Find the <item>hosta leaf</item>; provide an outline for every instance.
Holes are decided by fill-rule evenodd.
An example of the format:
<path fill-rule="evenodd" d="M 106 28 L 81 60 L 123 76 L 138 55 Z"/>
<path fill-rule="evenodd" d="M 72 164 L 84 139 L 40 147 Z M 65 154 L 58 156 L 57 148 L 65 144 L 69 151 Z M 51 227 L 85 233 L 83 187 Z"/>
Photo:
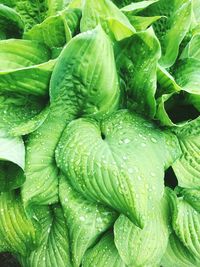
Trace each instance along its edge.
<path fill-rule="evenodd" d="M 144 16 L 166 16 L 155 22 L 153 26 L 154 30 L 160 41 L 162 49 L 162 56 L 160 60 L 160 64 L 164 67 L 169 67 L 173 65 L 178 55 L 179 46 L 186 34 L 189 29 L 191 21 L 192 8 L 192 4 L 190 0 L 171 0 L 167 1 L 165 0 L 161 0 L 145 8 L 147 9 L 137 14 Z"/>
<path fill-rule="evenodd" d="M 169 210 L 169 201 L 168 196 L 164 196 L 160 205 L 153 210 L 153 206 L 149 217 L 148 222 L 143 230 L 134 225 L 126 216 L 122 215 L 116 220 L 114 227 L 115 243 L 119 253 L 124 262 L 129 266 L 133 266 L 137 267 L 142 266 L 154 266 L 159 263 L 166 249 L 168 241 L 169 231 L 168 227 L 170 215 Z"/>
<path fill-rule="evenodd" d="M 159 65 L 157 67 L 157 87 L 157 92 L 156 92 L 159 97 L 165 94 L 177 93 L 181 91 L 181 87 L 177 84 L 173 76 L 164 68 Z"/>
<path fill-rule="evenodd" d="M 179 147 L 175 136 L 168 133 L 162 132 L 153 125 L 140 117 L 125 110 L 122 110 L 115 113 L 100 123 L 98 123 L 91 119 L 79 119 L 69 124 L 66 128 L 62 136 L 56 151 L 56 158 L 58 166 L 69 178 L 72 185 L 89 200 L 96 201 L 110 206 L 126 215 L 136 224 L 141 227 L 144 226 L 149 203 L 151 205 L 162 198 L 164 187 L 163 183 L 164 169 L 169 167 L 172 162 L 179 156 Z M 144 160 L 151 157 L 151 161 Z"/>
<path fill-rule="evenodd" d="M 47 16 L 52 16 L 54 15 L 65 8 L 67 6 L 70 1 L 71 0 L 47 0 L 47 4 L 48 8 Z"/>
<path fill-rule="evenodd" d="M 103 236 L 99 242 L 93 248 L 89 249 L 84 258 L 82 266 L 85 267 L 91 267 L 95 266 L 102 267 L 124 267 L 126 266 L 121 259 L 115 246 L 112 233 L 107 233 L 107 234 Z"/>
<path fill-rule="evenodd" d="M 19 13 L 23 20 L 25 24 L 25 30 L 27 30 L 34 26 L 36 24 L 40 23 L 44 20 L 47 15 L 48 8 L 46 0 L 39 0 L 35 1 L 25 0 L 14 0 L 15 10 Z"/>
<path fill-rule="evenodd" d="M 82 9 L 84 2 L 81 0 L 68 0 L 69 4 L 68 2 L 68 8 L 73 8 L 71 9 L 75 8 Z"/>
<path fill-rule="evenodd" d="M 22 20 L 18 13 L 14 10 L 0 3 L 0 39 L 16 38 L 20 38 L 21 37 L 23 33 L 24 25 Z"/>
<path fill-rule="evenodd" d="M 137 31 L 143 31 L 145 30 L 150 26 L 156 21 L 160 19 L 161 18 L 163 17 L 161 16 L 156 16 L 148 17 L 136 16 L 128 15 L 129 20 L 136 30 Z"/>
<path fill-rule="evenodd" d="M 157 74 L 158 81 L 157 96 L 157 112 L 155 117 L 160 121 L 161 125 L 168 126 L 182 126 L 187 124 L 188 120 L 195 119 L 199 115 L 198 108 L 200 109 L 200 106 L 198 100 L 200 101 L 200 97 L 199 95 L 200 91 L 198 87 L 198 68 L 199 62 L 195 59 L 190 58 L 190 59 L 179 60 L 171 74 L 165 69 L 158 65 Z"/>
<path fill-rule="evenodd" d="M 83 9 L 82 13 L 83 11 L 80 28 L 82 32 L 93 29 L 94 28 L 100 23 L 103 28 L 110 36 L 115 38 L 116 40 L 120 40 L 130 36 L 136 31 L 130 23 L 128 19 L 110 0 L 102 0 L 96 1 L 90 0 L 86 0 Z"/>
<path fill-rule="evenodd" d="M 152 4 L 156 2 L 158 2 L 158 0 L 150 0 L 146 1 L 143 1 L 134 3 L 134 2 L 129 5 L 125 6 L 122 8 L 121 9 L 122 11 L 126 13 L 127 12 L 131 12 L 131 14 L 135 14 L 140 11 L 144 9 Z"/>
<path fill-rule="evenodd" d="M 198 0 L 194 0 L 192 1 L 193 3 L 193 10 L 195 18 L 198 24 L 199 21 L 200 23 L 200 1 Z"/>
<path fill-rule="evenodd" d="M 34 266 L 48 267 L 52 266 L 57 267 L 68 267 L 72 266 L 70 260 L 68 233 L 68 231 L 61 207 L 58 204 L 57 206 L 47 207 L 43 207 L 36 211 L 36 215 L 38 220 L 41 225 L 41 229 L 42 229 L 39 243 L 41 244 L 34 250 L 28 254 L 24 256 L 19 256 L 20 261 L 23 267 L 36 267 Z"/>
<path fill-rule="evenodd" d="M 9 134 L 16 136 L 27 134 L 33 131 L 41 124 L 42 124 L 45 119 L 45 113 L 47 112 L 47 108 L 42 111 L 46 104 L 46 100 L 35 96 L 25 95 L 10 93 L 0 93 L 0 127 L 5 129 Z"/>
<path fill-rule="evenodd" d="M 64 212 L 69 230 L 69 238 L 71 246 L 71 250 L 73 266 L 80 266 L 83 257 L 87 249 L 93 245 L 96 241 L 98 237 L 110 227 L 118 215 L 113 211 L 98 204 L 95 204 L 86 200 L 79 195 L 69 184 L 68 180 L 62 175 L 60 181 L 59 193 L 60 199 Z"/>
<path fill-rule="evenodd" d="M 0 3 L 10 7 L 14 7 L 15 3 L 15 0 L 0 0 Z"/>
<path fill-rule="evenodd" d="M 100 27 L 92 31 L 78 35 L 69 42 L 60 55 L 52 75 L 50 86 L 50 92 L 51 102 L 49 114 L 44 123 L 34 133 L 29 136 L 27 144 L 26 165 L 25 171 L 27 179 L 23 187 L 22 194 L 26 206 L 31 203 L 40 204 L 48 204 L 57 201 L 57 188 L 58 184 L 57 173 L 57 168 L 55 163 L 54 154 L 55 149 L 63 130 L 67 124 L 76 117 L 81 115 L 90 114 L 94 116 L 99 117 L 114 110 L 118 107 L 119 97 L 119 88 L 112 46 L 109 39 Z M 93 56 L 91 59 L 91 53 Z"/>
<path fill-rule="evenodd" d="M 176 66 L 176 68 L 174 71 L 174 75 L 177 82 L 183 89 L 186 92 L 195 94 L 200 95 L 199 83 L 200 71 L 200 60 L 198 60 L 191 58 L 187 58 L 189 59 L 184 59 L 179 61 Z"/>
<path fill-rule="evenodd" d="M 199 266 L 200 262 L 199 261 L 183 244 L 178 238 L 175 233 L 172 233 L 169 238 L 169 241 L 167 249 L 162 259 L 161 263 L 163 267 L 194 267 Z"/>
<path fill-rule="evenodd" d="M 187 124 L 189 120 L 195 116 L 196 116 L 196 111 L 193 111 L 191 106 L 188 106 L 184 99 L 182 94 L 178 91 L 168 94 L 164 94 L 157 99 L 157 110 L 155 118 L 159 121 L 162 126 L 167 126 L 182 127 Z M 169 87 L 165 89 L 167 89 L 171 90 L 173 87 L 171 83 L 171 82 L 168 83 Z M 167 82 L 166 85 L 167 87 Z M 194 114 L 191 113 L 193 112 Z"/>
<path fill-rule="evenodd" d="M 190 41 L 183 51 L 180 57 L 180 59 L 193 58 L 199 60 L 200 60 L 200 50 L 199 46 L 200 42 L 200 34 L 197 34 L 193 36 L 192 37 Z"/>
<path fill-rule="evenodd" d="M 13 136 L 27 135 L 28 134 L 35 131 L 36 130 L 43 124 L 47 117 L 49 113 L 49 109 L 47 106 L 45 109 L 41 111 L 42 112 L 38 114 L 31 118 L 27 121 L 23 123 L 21 123 L 15 127 L 14 127 L 10 130 L 10 134 Z"/>
<path fill-rule="evenodd" d="M 78 9 L 67 9 L 54 16 L 49 17 L 46 19 L 40 24 L 35 25 L 34 27 L 25 34 L 25 38 L 28 39 L 36 40 L 44 43 L 51 48 L 56 47 L 60 47 L 64 46 L 66 42 L 68 42 L 77 31 L 80 19 L 80 10 Z"/>
<path fill-rule="evenodd" d="M 199 260 L 200 262 L 200 234 L 199 236 L 200 228 L 200 213 L 199 213 L 189 204 L 184 200 L 180 199 L 178 199 L 176 212 L 174 213 L 173 218 L 173 227 L 175 232 L 178 237 L 192 254 L 194 254 Z"/>
<path fill-rule="evenodd" d="M 181 191 L 180 192 L 183 197 L 194 209 L 200 213 L 200 189 L 181 189 Z"/>
<path fill-rule="evenodd" d="M 0 132 L 0 192 L 10 190 L 18 187 L 23 183 L 25 178 L 23 174 L 24 163 L 25 159 L 25 149 L 24 144 L 21 138 L 19 137 L 13 137 L 7 134 L 6 131 L 1 129 Z"/>
<path fill-rule="evenodd" d="M 200 85 L 199 81 L 200 73 L 200 60 L 199 60 L 192 58 L 186 58 L 188 59 L 179 60 L 174 71 L 174 75 L 176 80 L 180 85 L 185 92 L 187 92 L 187 101 L 194 105 L 195 108 L 199 111 L 200 111 L 200 90 L 199 85 Z M 193 58 L 194 54 L 190 56 Z M 198 59 L 198 54 L 196 56 Z M 198 52 L 197 49 L 196 52 Z"/>
<path fill-rule="evenodd" d="M 159 43 L 151 28 L 143 32 L 134 34 L 133 36 L 120 42 L 116 49 L 116 62 L 120 73 L 126 84 L 126 89 L 129 96 L 131 104 L 133 105 L 133 109 L 150 117 L 154 117 L 156 110 L 156 103 L 155 99 L 156 85 L 157 80 L 156 76 L 157 68 L 157 64 L 161 54 L 160 47 Z M 138 54 L 140 56 L 138 59 Z"/>
<path fill-rule="evenodd" d="M 1 213 L 0 220 L 0 239 L 5 243 L 5 247 L 4 251 L 11 252 L 17 254 L 26 255 L 30 250 L 35 249 L 38 238 L 36 231 L 33 224 L 30 220 L 26 215 L 24 211 L 20 196 L 16 193 L 14 191 L 6 193 L 0 193 L 0 209 Z"/>
<path fill-rule="evenodd" d="M 52 70 L 54 66 L 55 61 L 48 61 L 50 58 L 50 52 L 47 47 L 42 45 L 37 42 L 26 40 L 9 39 L 9 40 L 0 41 L 0 65 L 1 63 L 0 71 L 0 92 L 8 92 L 23 93 L 37 95 L 42 96 L 47 95 L 49 82 Z"/>
<path fill-rule="evenodd" d="M 16 164 L 22 168 L 23 169 L 24 168 L 25 152 L 24 144 L 21 138 L 19 137 L 12 137 L 7 134 L 2 128 L 0 131 L 0 160 L 3 160 L 10 161 Z"/>
<path fill-rule="evenodd" d="M 189 123 L 182 128 L 178 129 L 176 132 L 179 139 L 180 146 L 182 151 L 182 155 L 173 165 L 173 169 L 177 177 L 179 186 L 183 187 L 190 188 L 200 187 L 200 157 L 199 159 L 200 151 L 200 118 L 197 118 L 197 119 Z"/>

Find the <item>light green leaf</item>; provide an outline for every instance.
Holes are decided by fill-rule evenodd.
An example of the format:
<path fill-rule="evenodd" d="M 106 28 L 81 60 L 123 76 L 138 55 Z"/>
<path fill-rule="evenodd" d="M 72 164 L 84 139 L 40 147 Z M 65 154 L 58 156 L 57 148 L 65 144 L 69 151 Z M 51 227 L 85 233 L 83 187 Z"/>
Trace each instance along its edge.
<path fill-rule="evenodd" d="M 199 49 L 200 41 L 200 34 L 197 34 L 193 36 L 192 37 L 190 41 L 183 51 L 180 57 L 180 59 L 193 58 L 199 60 L 200 60 L 200 47 Z"/>
<path fill-rule="evenodd" d="M 200 189 L 192 189 L 184 188 L 180 190 L 179 193 L 183 196 L 184 200 L 188 202 L 194 209 L 200 213 Z"/>
<path fill-rule="evenodd" d="M 50 58 L 50 52 L 47 47 L 36 42 L 25 40 L 12 39 L 8 40 L 0 41 L 0 92 L 8 92 L 23 93 L 37 95 L 42 96 L 47 95 L 48 91 L 49 82 L 52 70 L 54 66 L 55 61 L 48 61 Z"/>
<path fill-rule="evenodd" d="M 192 254 L 200 260 L 200 234 L 199 236 L 200 228 L 200 213 L 199 213 L 189 204 L 184 200 L 180 198 L 177 203 L 177 207 L 176 211 L 173 216 L 173 227 L 175 232 L 178 237 Z"/>
<path fill-rule="evenodd" d="M 134 223 L 140 227 L 144 226 L 146 222 L 146 216 L 149 205 L 153 205 L 154 201 L 159 201 L 162 197 L 164 189 L 164 169 L 168 168 L 180 154 L 179 147 L 176 137 L 167 132 L 162 132 L 153 124 L 147 121 L 135 114 L 132 114 L 125 110 L 121 110 L 110 116 L 100 123 L 98 123 L 91 119 L 81 119 L 71 122 L 66 128 L 57 147 L 56 154 L 56 159 L 58 167 L 68 176 L 71 183 L 83 196 L 89 200 L 108 205 L 129 217 Z M 145 160 L 151 158 L 151 161 Z"/>
<path fill-rule="evenodd" d="M 195 59 L 191 58 L 186 58 L 188 59 L 184 59 L 177 62 L 176 66 L 173 71 L 177 83 L 181 86 L 183 90 L 189 93 L 196 94 L 200 96 L 200 92 L 199 85 L 200 85 L 199 81 L 200 73 L 200 60 Z"/>
<path fill-rule="evenodd" d="M 82 10 L 83 4 L 84 4 L 82 0 L 66 0 L 69 2 L 68 7 L 69 8 L 73 8 L 71 9 L 76 8 L 77 8 Z"/>
<path fill-rule="evenodd" d="M 146 16 L 166 16 L 154 23 L 153 27 L 157 36 L 160 41 L 162 49 L 162 56 L 160 60 L 160 65 L 164 67 L 169 67 L 173 65 L 178 55 L 179 50 L 179 46 L 186 34 L 190 27 L 192 15 L 192 4 L 190 0 L 171 0 L 167 1 L 165 0 L 161 0 L 153 4 L 148 7 L 143 11 L 139 13 L 139 15 Z"/>
<path fill-rule="evenodd" d="M 49 107 L 46 107 L 45 109 L 41 111 L 42 112 L 29 119 L 28 121 L 21 123 L 18 126 L 14 127 L 10 130 L 10 134 L 13 136 L 27 135 L 28 134 L 35 131 L 36 130 L 43 124 L 47 117 L 49 113 Z"/>
<path fill-rule="evenodd" d="M 30 133 L 36 129 L 41 124 L 42 124 L 45 118 L 47 112 L 47 108 L 42 111 L 46 104 L 46 100 L 42 98 L 39 98 L 35 96 L 15 94 L 13 93 L 0 93 L 0 127 L 5 129 L 9 134 L 13 136 L 17 136 Z"/>
<path fill-rule="evenodd" d="M 57 205 L 50 207 L 43 207 L 36 211 L 37 220 L 38 220 L 41 226 L 41 234 L 39 242 L 39 245 L 36 249 L 24 256 L 19 256 L 19 259 L 23 267 L 36 267 L 34 266 L 47 267 L 53 266 L 56 267 L 68 267 L 72 266 L 70 261 L 69 242 L 68 235 L 68 231 L 61 207 Z"/>
<path fill-rule="evenodd" d="M 115 223 L 114 228 L 115 243 L 119 253 L 123 261 L 129 266 L 139 267 L 140 266 L 154 266 L 159 263 L 167 247 L 169 232 L 168 226 L 169 222 L 170 214 L 169 198 L 165 195 L 162 200 L 160 205 L 155 207 L 151 207 L 151 214 L 149 215 L 148 222 L 143 230 L 134 225 L 126 216 L 122 215 L 119 217 Z M 166 191 L 167 194 L 170 193 Z"/>
<path fill-rule="evenodd" d="M 22 185 L 23 181 L 24 183 L 25 178 L 23 174 L 23 170 L 25 161 L 25 149 L 24 144 L 21 138 L 22 137 L 11 137 L 5 130 L 1 129 L 0 132 L 0 192 L 9 190 L 17 188 Z"/>
<path fill-rule="evenodd" d="M 199 261 L 183 244 L 174 233 L 172 233 L 169 238 L 169 241 L 167 249 L 162 259 L 161 264 L 164 267 L 195 267 L 199 266 L 200 262 Z"/>
<path fill-rule="evenodd" d="M 109 39 L 100 27 L 92 31 L 78 35 L 71 40 L 64 49 L 59 57 L 58 61 L 53 72 L 50 84 L 50 92 L 51 102 L 49 114 L 47 118 L 40 128 L 28 137 L 26 159 L 26 166 L 25 170 L 27 178 L 22 190 L 23 199 L 26 207 L 32 204 L 40 205 L 53 203 L 58 200 L 58 171 L 55 163 L 54 152 L 62 132 L 67 124 L 73 119 L 82 115 L 91 115 L 95 117 L 100 118 L 107 113 L 109 113 L 118 108 L 119 96 L 119 87 L 114 58 L 112 45 Z"/>
<path fill-rule="evenodd" d="M 157 110 L 155 118 L 157 120 L 159 120 L 160 125 L 164 126 L 168 126 L 181 127 L 187 124 L 190 117 L 185 119 L 186 118 L 182 118 L 183 112 L 184 111 L 186 111 L 186 116 L 187 114 L 190 116 L 190 112 L 187 112 L 187 108 L 184 105 L 181 100 L 181 97 L 179 97 L 179 91 L 167 94 L 165 94 L 161 95 L 157 100 Z M 173 80 L 166 80 L 165 87 L 166 85 L 166 90 L 171 90 L 173 89 L 173 83 L 172 85 Z M 165 90 L 164 86 L 162 89 L 164 89 Z"/>
<path fill-rule="evenodd" d="M 22 168 L 23 170 L 24 166 L 25 156 L 25 151 L 24 144 L 21 138 L 19 137 L 12 137 L 7 134 L 2 128 L 0 131 L 0 160 L 3 160 L 10 161 L 16 164 Z"/>
<path fill-rule="evenodd" d="M 158 40 L 155 35 L 151 28 L 146 31 L 134 34 L 133 36 L 120 42 L 119 45 L 117 44 L 115 53 L 116 55 L 116 63 L 123 80 L 125 81 L 127 93 L 130 97 L 129 101 L 130 101 L 133 109 L 150 117 L 154 117 L 156 110 L 156 105 L 155 96 L 157 79 L 156 75 L 157 69 L 157 64 L 159 59 L 161 55 L 160 46 Z"/>
<path fill-rule="evenodd" d="M 182 128 L 176 130 L 182 152 L 182 156 L 172 165 L 173 169 L 177 177 L 179 186 L 189 188 L 195 188 L 200 187 L 200 157 L 199 159 L 200 151 L 200 118 L 197 118 L 197 119 L 189 123 Z"/>
<path fill-rule="evenodd" d="M 181 87 L 177 84 L 173 76 L 164 68 L 159 65 L 157 67 L 157 84 L 158 82 L 157 94 L 158 96 L 162 96 L 164 94 L 177 93 L 181 91 Z"/>
<path fill-rule="evenodd" d="M 112 233 L 107 233 L 107 234 L 103 236 L 97 245 L 90 249 L 89 249 L 84 258 L 82 266 L 85 267 L 92 267 L 96 266 L 101 267 L 124 267 L 126 266 L 121 259 L 115 246 Z"/>
<path fill-rule="evenodd" d="M 22 20 L 18 13 L 14 10 L 2 4 L 0 4 L 0 37 L 1 35 L 0 39 L 19 38 L 21 37 L 23 33 L 24 25 Z"/>
<path fill-rule="evenodd" d="M 127 6 L 123 6 L 125 7 L 121 8 L 121 11 L 126 12 L 132 12 L 130 13 L 135 14 L 140 11 L 141 11 L 154 3 L 160 1 L 158 0 L 150 0 L 146 1 L 143 1 L 134 3 L 134 2 Z"/>
<path fill-rule="evenodd" d="M 194 16 L 196 20 L 197 24 L 198 23 L 200 22 L 200 0 L 194 0 L 192 1 L 193 3 L 193 10 Z"/>
<path fill-rule="evenodd" d="M 69 238 L 71 246 L 71 250 L 73 266 L 80 266 L 83 257 L 87 249 L 93 245 L 94 245 L 100 235 L 112 226 L 117 216 L 115 212 L 98 204 L 93 203 L 86 200 L 75 191 L 72 188 L 67 180 L 67 178 L 62 175 L 60 179 L 60 183 L 59 192 L 60 199 L 64 212 L 69 230 Z"/>
<path fill-rule="evenodd" d="M 161 125 L 168 126 L 182 126 L 186 124 L 188 120 L 195 119 L 199 114 L 198 110 L 200 107 L 198 100 L 200 101 L 200 91 L 198 85 L 198 78 L 200 67 L 200 62 L 195 59 L 190 58 L 190 59 L 179 60 L 173 69 L 172 75 L 165 69 L 158 65 L 157 75 L 158 79 L 157 98 L 157 112 L 155 117 L 160 121 Z"/>
<path fill-rule="evenodd" d="M 68 2 L 71 0 L 46 0 L 48 8 L 47 17 L 52 16 L 53 16 L 57 13 L 65 8 L 68 4 Z"/>
<path fill-rule="evenodd" d="M 136 16 L 128 15 L 126 16 L 130 19 L 129 20 L 136 30 L 137 31 L 143 31 L 145 30 L 151 25 L 158 20 L 164 16 L 156 16 L 148 17 Z"/>
<path fill-rule="evenodd" d="M 25 38 L 28 39 L 36 40 L 44 43 L 51 48 L 64 46 L 66 42 L 68 42 L 77 31 L 78 27 L 79 27 L 80 17 L 80 10 L 78 9 L 67 9 L 61 12 L 60 12 L 56 15 L 49 17 L 46 19 L 40 24 L 35 25 L 34 27 L 25 34 Z"/>
<path fill-rule="evenodd" d="M 5 248 L 3 251 L 7 252 L 11 252 L 17 254 L 25 255 L 31 250 L 35 248 L 38 239 L 38 235 L 35 230 L 34 225 L 26 215 L 24 211 L 20 196 L 16 193 L 14 191 L 6 193 L 0 193 L 0 210 L 1 214 L 0 219 L 0 238 L 5 244 Z"/>
<path fill-rule="evenodd" d="M 130 23 L 128 19 L 110 0 L 102 0 L 96 1 L 90 0 L 86 0 L 82 11 L 82 17 L 80 27 L 82 32 L 93 29 L 94 28 L 99 24 L 102 26 L 106 33 L 108 33 L 111 37 L 117 39 L 115 40 L 120 40 L 130 36 L 134 34 L 135 33 L 135 29 L 133 27 Z"/>

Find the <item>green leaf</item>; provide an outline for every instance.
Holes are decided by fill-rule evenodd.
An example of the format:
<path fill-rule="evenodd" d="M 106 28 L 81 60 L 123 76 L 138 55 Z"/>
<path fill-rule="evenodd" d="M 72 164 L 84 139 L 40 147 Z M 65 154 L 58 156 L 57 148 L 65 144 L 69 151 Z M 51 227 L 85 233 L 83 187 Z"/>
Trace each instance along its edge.
<path fill-rule="evenodd" d="M 15 127 L 14 127 L 10 130 L 10 134 L 13 136 L 27 135 L 28 134 L 35 131 L 36 130 L 43 124 L 47 117 L 49 113 L 49 107 L 46 107 L 45 109 L 41 111 L 42 112 L 29 119 L 28 121 L 21 123 Z"/>
<path fill-rule="evenodd" d="M 107 113 L 110 113 L 118 107 L 119 97 L 119 87 L 114 58 L 112 45 L 109 39 L 100 27 L 98 27 L 92 31 L 78 35 L 71 40 L 63 50 L 54 69 L 50 84 L 50 110 L 47 118 L 43 124 L 32 134 L 28 137 L 26 159 L 26 166 L 25 170 L 27 178 L 22 190 L 23 199 L 26 207 L 35 204 L 40 205 L 53 203 L 58 200 L 58 170 L 55 163 L 54 152 L 62 132 L 67 124 L 73 119 L 82 115 L 91 115 L 95 117 L 100 118 Z"/>
<path fill-rule="evenodd" d="M 5 129 L 9 134 L 13 136 L 17 136 L 27 134 L 37 129 L 39 125 L 41 125 L 45 119 L 47 111 L 47 109 L 42 110 L 46 104 L 46 100 L 42 98 L 39 98 L 35 96 L 15 94 L 13 93 L 0 93 L 0 127 Z"/>
<path fill-rule="evenodd" d="M 157 99 L 157 112 L 155 118 L 159 121 L 162 126 L 167 126 L 182 127 L 188 124 L 189 121 L 194 120 L 199 116 L 199 112 L 198 111 L 192 104 L 188 102 L 187 98 L 186 98 L 183 90 L 180 92 L 176 92 L 167 94 L 163 94 L 162 96 Z"/>
<path fill-rule="evenodd" d="M 50 52 L 47 47 L 36 42 L 25 40 L 12 39 L 8 40 L 0 41 L 0 92 L 8 92 L 23 93 L 37 95 L 42 96 L 47 95 L 48 91 L 49 82 L 52 70 L 54 66 L 55 61 L 48 61 L 50 58 Z"/>
<path fill-rule="evenodd" d="M 47 15 L 48 8 L 46 0 L 39 0 L 35 1 L 25 0 L 16 0 L 14 1 L 15 9 L 20 15 L 25 24 L 25 30 L 27 30 L 31 28 L 35 25 L 42 22 L 45 18 Z"/>
<path fill-rule="evenodd" d="M 49 17 L 46 19 L 40 24 L 35 25 L 34 27 L 25 34 L 25 38 L 28 39 L 36 40 L 44 43 L 51 48 L 64 46 L 66 42 L 68 42 L 72 37 L 76 33 L 79 26 L 80 18 L 80 10 L 78 9 L 67 9 L 61 12 L 60 12 L 56 15 Z"/>
<path fill-rule="evenodd" d="M 7 134 L 2 128 L 0 131 L 0 160 L 3 160 L 10 161 L 16 164 L 23 169 L 24 167 L 25 155 L 25 151 L 24 144 L 21 138 L 19 137 L 12 137 Z"/>
<path fill-rule="evenodd" d="M 149 0 L 147 1 L 143 1 L 134 3 L 134 2 L 127 6 L 123 6 L 125 7 L 121 8 L 121 12 L 122 11 L 126 13 L 127 12 L 131 12 L 131 14 L 135 14 L 153 4 L 156 2 L 158 2 L 158 0 Z"/>
<path fill-rule="evenodd" d="M 121 259 L 115 246 L 112 233 L 107 233 L 107 234 L 103 236 L 97 245 L 90 249 L 89 249 L 84 258 L 82 266 L 85 267 L 91 267 L 95 266 L 102 267 L 124 267 L 126 266 Z"/>
<path fill-rule="evenodd" d="M 49 16 L 53 16 L 61 11 L 69 4 L 67 3 L 71 0 L 46 0 L 47 2 L 48 10 L 47 14 L 48 18 Z"/>
<path fill-rule="evenodd" d="M 167 132 L 162 132 L 153 124 L 136 115 L 125 110 L 121 110 L 108 117 L 100 123 L 98 123 L 91 119 L 81 119 L 71 122 L 66 128 L 61 138 L 56 151 L 56 159 L 58 167 L 68 176 L 71 183 L 86 199 L 107 205 L 127 215 L 134 223 L 140 227 L 144 226 L 146 222 L 146 215 L 149 205 L 153 205 L 154 201 L 158 201 L 162 198 L 164 187 L 163 181 L 164 173 L 164 169 L 168 168 L 180 154 L 179 147 L 176 137 Z M 151 161 L 145 160 L 151 158 Z"/>
<path fill-rule="evenodd" d="M 160 65 L 164 67 L 169 67 L 173 65 L 178 55 L 180 43 L 181 43 L 190 27 L 192 11 L 192 5 L 191 1 L 187 0 L 171 0 L 167 1 L 165 0 L 161 0 L 153 4 L 148 7 L 143 11 L 137 14 L 144 16 L 166 16 L 154 23 L 153 27 L 157 36 L 160 41 L 162 49 L 162 56 L 160 60 Z"/>
<path fill-rule="evenodd" d="M 157 79 L 156 75 L 157 69 L 157 64 L 161 54 L 160 47 L 158 40 L 155 35 L 151 28 L 146 31 L 134 34 L 133 36 L 120 42 L 116 47 L 116 63 L 122 78 L 125 80 L 127 93 L 130 98 L 130 101 L 133 109 L 150 117 L 154 117 L 156 110 L 156 105 L 155 96 Z"/>
<path fill-rule="evenodd" d="M 144 31 L 151 25 L 158 20 L 164 16 L 156 16 L 148 17 L 136 16 L 128 15 L 126 16 L 130 19 L 129 20 L 133 26 L 136 30 L 137 31 Z"/>
<path fill-rule="evenodd" d="M 158 65 L 157 74 L 158 79 L 157 98 L 157 112 L 155 117 L 160 121 L 161 125 L 168 126 L 184 126 L 188 120 L 195 119 L 199 114 L 198 109 L 200 109 L 199 101 L 200 99 L 200 91 L 198 86 L 199 64 L 200 62 L 195 59 L 189 58 L 185 59 L 179 60 L 173 69 L 172 74 L 168 73 L 167 70 Z"/>
<path fill-rule="evenodd" d="M 0 4 L 0 34 L 2 37 L 0 37 L 0 39 L 19 38 L 22 36 L 24 28 L 24 25 L 22 20 L 18 13 L 14 10 L 2 4 Z M 3 36 L 5 38 L 2 38 Z"/>
<path fill-rule="evenodd" d="M 5 243 L 5 249 L 2 251 L 11 252 L 17 254 L 26 255 L 30 250 L 35 249 L 38 238 L 38 234 L 37 234 L 33 224 L 30 220 L 26 215 L 24 211 L 20 196 L 15 193 L 14 191 L 0 194 L 0 209 L 1 213 L 0 220 L 0 239 Z"/>
<path fill-rule="evenodd" d="M 164 196 L 161 202 L 161 204 L 155 207 L 151 207 L 151 214 L 149 215 L 148 222 L 145 227 L 141 229 L 134 225 L 126 216 L 122 215 L 116 220 L 114 227 L 115 243 L 119 253 L 123 261 L 129 266 L 154 266 L 159 263 L 167 247 L 169 232 L 168 226 L 170 217 L 169 202 L 168 196 Z"/>
<path fill-rule="evenodd" d="M 184 200 L 180 198 L 179 198 L 177 203 L 177 207 L 176 211 L 173 216 L 173 227 L 175 232 L 178 237 L 183 243 L 186 246 L 190 253 L 194 254 L 194 256 L 198 258 L 199 262 L 200 260 L 200 238 L 199 234 L 200 230 L 200 213 L 199 213 L 189 204 Z"/>
<path fill-rule="evenodd" d="M 167 249 L 162 259 L 161 264 L 164 267 L 194 267 L 199 266 L 200 263 L 198 259 L 191 253 L 190 252 L 177 237 L 175 233 L 172 233 L 169 238 L 169 241 Z"/>
<path fill-rule="evenodd" d="M 198 189 L 192 189 L 184 188 L 180 190 L 179 193 L 183 196 L 184 200 L 188 202 L 194 209 L 200 213 L 200 190 Z"/>
<path fill-rule="evenodd" d="M 22 137 L 11 137 L 11 136 L 7 134 L 5 130 L 1 129 L 0 132 L 0 192 L 9 190 L 17 188 L 22 185 L 23 181 L 24 183 L 25 178 L 23 174 L 23 170 L 25 161 L 25 149 L 24 144 L 21 138 Z"/>
<path fill-rule="evenodd" d="M 197 34 L 193 36 L 192 37 L 190 41 L 183 51 L 180 57 L 180 59 L 193 58 L 199 60 L 200 60 L 200 47 L 199 49 L 200 41 L 200 34 Z"/>
<path fill-rule="evenodd" d="M 165 94 L 177 93 L 181 91 L 181 87 L 177 84 L 173 76 L 164 68 L 159 65 L 157 67 L 157 87 L 157 96 L 161 97 L 164 93 Z"/>
<path fill-rule="evenodd" d="M 99 24 L 102 26 L 106 33 L 108 33 L 111 37 L 117 39 L 115 40 L 120 40 L 133 35 L 135 33 L 135 29 L 133 27 L 130 23 L 127 17 L 109 0 L 102 0 L 96 1 L 90 0 L 86 0 L 82 11 L 82 17 L 80 27 L 82 32 L 93 29 L 94 28 Z"/>
<path fill-rule="evenodd" d="M 66 177 L 62 175 L 60 179 L 60 183 L 59 192 L 60 199 L 64 212 L 69 230 L 69 238 L 71 246 L 71 250 L 73 266 L 80 266 L 83 257 L 85 253 L 88 248 L 95 244 L 99 236 L 109 228 L 111 227 L 115 220 L 117 216 L 115 212 L 98 204 L 93 203 L 86 200 L 79 195 L 69 184 Z"/>
<path fill-rule="evenodd" d="M 198 0 L 194 0 L 192 1 L 193 3 L 193 10 L 194 16 L 195 18 L 197 23 L 199 23 L 200 21 L 200 1 Z"/>
<path fill-rule="evenodd" d="M 38 220 L 41 226 L 41 234 L 39 242 L 39 245 L 36 249 L 24 256 L 19 256 L 19 259 L 23 267 L 36 267 L 34 266 L 49 267 L 51 266 L 60 267 L 72 266 L 70 261 L 69 242 L 68 235 L 68 231 L 61 207 L 58 205 L 50 207 L 43 207 L 36 211 L 37 220 Z"/>
<path fill-rule="evenodd" d="M 177 177 L 179 186 L 189 188 L 195 188 L 200 187 L 200 166 L 199 162 L 200 158 L 199 159 L 200 151 L 200 118 L 197 118 L 197 119 L 187 124 L 182 128 L 176 130 L 182 152 L 182 156 L 174 163 L 172 167 Z"/>

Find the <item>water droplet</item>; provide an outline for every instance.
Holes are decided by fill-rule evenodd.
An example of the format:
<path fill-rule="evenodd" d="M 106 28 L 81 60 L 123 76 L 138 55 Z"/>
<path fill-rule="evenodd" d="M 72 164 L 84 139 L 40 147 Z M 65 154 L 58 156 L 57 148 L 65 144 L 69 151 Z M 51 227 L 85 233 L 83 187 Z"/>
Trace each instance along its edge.
<path fill-rule="evenodd" d="M 131 175 L 133 173 L 133 169 L 131 168 L 129 168 L 128 171 Z"/>
<path fill-rule="evenodd" d="M 152 137 L 151 140 L 153 143 L 157 143 L 157 140 L 156 139 Z"/>
<path fill-rule="evenodd" d="M 130 143 L 130 141 L 128 138 L 124 139 L 123 143 L 124 142 L 126 144 Z"/>

